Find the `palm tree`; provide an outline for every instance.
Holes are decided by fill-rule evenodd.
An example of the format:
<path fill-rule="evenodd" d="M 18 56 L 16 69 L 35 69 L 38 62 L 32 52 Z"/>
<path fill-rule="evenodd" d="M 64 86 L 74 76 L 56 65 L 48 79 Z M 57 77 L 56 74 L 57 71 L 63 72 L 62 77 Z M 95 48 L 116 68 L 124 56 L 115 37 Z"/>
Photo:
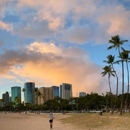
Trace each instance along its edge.
<path fill-rule="evenodd" d="M 121 46 L 122 45 L 129 40 L 121 40 L 119 36 L 120 35 L 118 35 L 111 37 L 111 41 L 110 39 L 109 42 L 110 44 L 111 42 L 112 46 L 110 46 L 109 45 L 108 50 L 114 48 L 118 49 L 119 57 L 121 58 L 120 48 Z M 122 115 L 123 104 L 123 100 L 124 88 L 124 67 L 123 60 L 121 60 L 122 66 L 122 96 L 120 110 L 120 115 Z"/>
<path fill-rule="evenodd" d="M 15 98 L 15 104 L 17 105 L 14 105 L 18 107 L 21 102 L 21 101 L 17 95 Z"/>
<path fill-rule="evenodd" d="M 42 98 L 43 93 L 42 95 L 40 91 L 37 92 L 37 97 L 39 97 L 40 99 L 40 105 L 41 103 L 41 96 Z"/>
<path fill-rule="evenodd" d="M 114 76 L 115 76 L 114 73 L 114 71 L 112 71 L 111 66 L 106 66 L 102 69 L 105 70 L 101 73 L 103 77 L 104 76 L 107 74 L 108 74 L 108 77 L 109 87 L 111 95 L 111 110 L 112 108 L 112 93 L 110 79 L 111 75 Z M 112 114 L 112 111 L 111 112 Z"/>
<path fill-rule="evenodd" d="M 38 88 L 35 88 L 33 92 L 35 93 L 35 102 L 37 105 L 37 100 L 38 96 L 37 98 Z"/>
<path fill-rule="evenodd" d="M 126 62 L 127 74 L 127 80 L 128 78 L 127 86 L 128 84 L 127 89 L 127 95 L 125 103 L 125 110 L 127 108 L 127 104 L 129 92 L 129 70 L 128 63 L 130 60 L 129 56 L 129 52 L 127 51 L 123 48 L 122 47 L 123 53 L 122 51 L 121 56 L 122 60 Z"/>
<path fill-rule="evenodd" d="M 44 97 L 42 93 L 43 105 L 44 103 Z"/>
<path fill-rule="evenodd" d="M 36 96 L 40 98 L 40 106 L 41 104 L 41 98 L 43 94 L 41 94 L 41 93 L 38 89 Z M 40 115 L 40 110 L 39 113 Z"/>
<path fill-rule="evenodd" d="M 116 77 L 116 83 L 117 81 L 116 86 L 116 92 L 115 101 L 112 112 L 112 115 L 116 106 L 116 104 L 118 93 L 118 77 L 113 65 L 113 64 L 118 63 L 114 61 L 115 57 L 116 56 L 108 55 L 107 58 L 108 60 L 107 61 L 105 60 L 103 61 L 109 64 L 110 66 L 111 64 L 112 70 L 113 70 Z"/>
<path fill-rule="evenodd" d="M 9 93 L 10 92 L 6 91 L 6 94 L 9 95 Z"/>
<path fill-rule="evenodd" d="M 25 91 L 26 91 L 24 87 L 22 90 L 22 91 L 24 94 L 24 107 L 26 103 L 25 100 Z"/>
<path fill-rule="evenodd" d="M 124 98 L 124 63 L 123 56 L 123 52 L 121 52 L 119 56 L 120 59 L 122 59 L 117 61 L 118 63 L 121 62 L 122 66 L 122 93 L 121 102 L 120 111 L 120 115 L 122 115 L 123 110 L 122 112 L 123 108 Z"/>
<path fill-rule="evenodd" d="M 16 96 L 15 99 L 15 103 L 18 104 L 21 102 L 18 96 Z"/>
<path fill-rule="evenodd" d="M 7 91 L 5 92 L 6 96 L 6 101 L 5 105 L 7 106 L 9 102 L 9 92 Z"/>
<path fill-rule="evenodd" d="M 128 42 L 128 40 L 120 40 L 120 39 L 119 35 L 117 35 L 112 37 L 111 36 L 111 40 L 109 40 L 109 44 L 110 43 L 114 45 L 108 47 L 108 50 L 112 49 L 113 48 L 119 49 L 118 50 L 120 56 L 120 46 L 124 44 L 126 42 Z"/>

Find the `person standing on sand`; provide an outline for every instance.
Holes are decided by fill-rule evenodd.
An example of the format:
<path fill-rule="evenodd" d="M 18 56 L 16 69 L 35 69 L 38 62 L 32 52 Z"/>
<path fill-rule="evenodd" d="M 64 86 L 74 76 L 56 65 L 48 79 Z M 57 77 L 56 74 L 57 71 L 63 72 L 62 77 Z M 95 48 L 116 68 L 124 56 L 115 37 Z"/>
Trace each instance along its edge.
<path fill-rule="evenodd" d="M 52 111 L 50 111 L 49 116 L 48 114 L 49 117 L 50 127 L 52 130 L 54 116 L 53 115 Z"/>

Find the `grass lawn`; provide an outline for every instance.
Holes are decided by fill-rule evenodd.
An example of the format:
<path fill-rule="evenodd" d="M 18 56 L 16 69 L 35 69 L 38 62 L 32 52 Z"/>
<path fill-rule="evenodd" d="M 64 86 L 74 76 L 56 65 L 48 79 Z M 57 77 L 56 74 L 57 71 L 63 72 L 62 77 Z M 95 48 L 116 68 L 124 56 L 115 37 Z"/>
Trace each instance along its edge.
<path fill-rule="evenodd" d="M 126 113 L 128 114 L 119 115 L 119 113 L 109 114 L 111 113 L 104 113 L 101 115 L 98 114 L 100 113 L 86 113 L 84 114 L 72 114 L 72 116 L 67 118 L 62 119 L 62 122 L 65 123 L 69 123 L 75 126 L 80 129 L 93 130 L 130 130 L 130 114 Z"/>

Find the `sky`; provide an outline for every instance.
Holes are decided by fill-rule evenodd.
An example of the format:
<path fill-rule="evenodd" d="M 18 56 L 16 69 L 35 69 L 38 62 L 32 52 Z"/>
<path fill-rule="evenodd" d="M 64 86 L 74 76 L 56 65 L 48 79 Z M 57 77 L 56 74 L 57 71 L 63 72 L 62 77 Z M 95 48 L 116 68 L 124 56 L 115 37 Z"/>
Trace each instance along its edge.
<path fill-rule="evenodd" d="M 73 92 L 73 96 L 76 96 L 78 92 L 82 91 L 88 93 L 95 92 L 100 94 L 105 93 L 109 91 L 107 76 L 102 77 L 101 72 L 104 70 L 102 69 L 106 64 L 103 62 L 109 54 L 115 55 L 117 58 L 118 53 L 115 49 L 111 50 L 106 49 L 111 45 L 107 42 L 111 39 L 111 36 L 119 35 L 121 39 L 125 39 L 130 40 L 130 0 L 58 0 L 0 0 L 0 99 L 5 91 L 11 92 L 11 86 L 20 86 L 23 88 L 25 82 L 35 82 L 35 87 L 45 87 L 58 86 L 62 83 L 68 83 L 72 84 Z M 115 93 L 116 79 L 112 78 L 111 82 L 112 88 L 112 92 Z M 116 70 L 121 80 L 121 66 L 116 64 Z M 124 49 L 129 49 L 130 41 L 124 44 Z M 127 84 L 127 81 L 125 77 L 125 84 Z M 118 90 L 121 92 L 121 89 Z"/>

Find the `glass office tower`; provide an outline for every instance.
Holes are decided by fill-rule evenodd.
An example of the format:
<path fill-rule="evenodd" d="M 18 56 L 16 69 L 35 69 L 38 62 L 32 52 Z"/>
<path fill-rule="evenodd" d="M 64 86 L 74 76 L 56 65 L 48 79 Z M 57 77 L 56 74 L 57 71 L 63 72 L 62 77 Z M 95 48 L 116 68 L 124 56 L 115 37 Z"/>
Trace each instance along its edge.
<path fill-rule="evenodd" d="M 53 90 L 54 94 L 54 98 L 59 97 L 59 87 L 57 86 L 53 86 L 51 87 Z"/>
<path fill-rule="evenodd" d="M 24 84 L 25 92 L 25 103 L 28 103 L 35 104 L 35 95 L 34 91 L 35 87 L 35 83 L 33 82 L 27 82 Z"/>
<path fill-rule="evenodd" d="M 21 87 L 17 86 L 13 86 L 15 87 L 11 87 L 11 101 L 14 102 L 15 102 L 15 97 L 18 97 L 21 101 Z"/>

